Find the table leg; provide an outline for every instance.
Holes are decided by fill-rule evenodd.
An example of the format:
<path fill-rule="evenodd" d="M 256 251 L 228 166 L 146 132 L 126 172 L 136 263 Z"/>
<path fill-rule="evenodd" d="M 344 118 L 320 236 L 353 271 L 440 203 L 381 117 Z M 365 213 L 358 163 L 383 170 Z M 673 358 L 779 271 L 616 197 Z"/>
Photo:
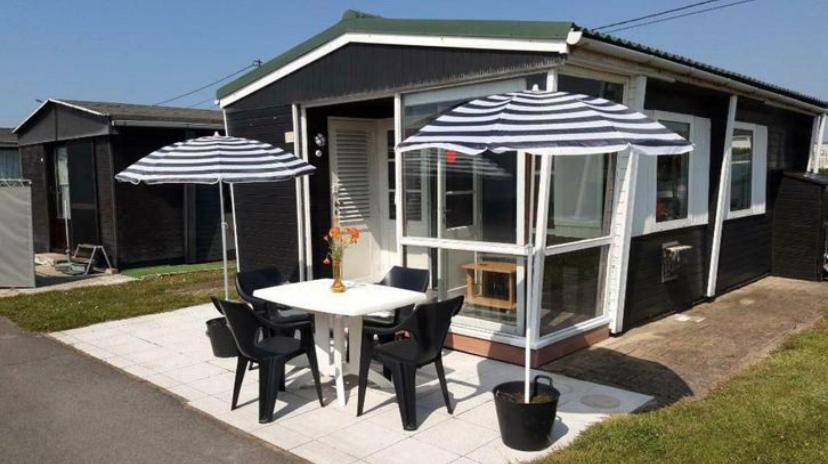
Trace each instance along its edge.
<path fill-rule="evenodd" d="M 334 361 L 334 372 L 338 406 L 344 407 L 346 404 L 346 394 L 344 386 L 344 371 L 343 367 L 345 348 L 345 330 L 343 316 L 335 314 L 333 327 L 334 337 L 334 351 L 333 355 Z"/>
<path fill-rule="evenodd" d="M 347 319 L 348 335 L 348 361 L 345 370 L 346 375 L 352 374 L 357 376 L 359 373 L 359 367 L 361 355 L 361 351 L 363 322 L 362 317 L 350 317 Z"/>
<path fill-rule="evenodd" d="M 314 339 L 316 347 L 317 361 L 319 365 L 320 373 L 327 376 L 333 376 L 333 366 L 331 358 L 330 333 L 330 322 L 331 316 L 326 314 L 316 313 L 314 317 L 315 330 Z"/>

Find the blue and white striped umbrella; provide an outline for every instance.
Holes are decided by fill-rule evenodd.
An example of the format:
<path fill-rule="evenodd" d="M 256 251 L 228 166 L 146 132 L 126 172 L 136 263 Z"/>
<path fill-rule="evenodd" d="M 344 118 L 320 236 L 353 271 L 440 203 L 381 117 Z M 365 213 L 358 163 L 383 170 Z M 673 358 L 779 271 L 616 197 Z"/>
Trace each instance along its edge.
<path fill-rule="evenodd" d="M 692 144 L 654 120 L 623 105 L 601 98 L 563 92 L 528 90 L 479 98 L 457 106 L 443 114 L 398 145 L 400 152 L 431 148 L 440 148 L 474 155 L 487 151 L 498 153 L 520 151 L 541 155 L 578 155 L 611 153 L 630 148 L 642 154 L 653 155 L 681 154 L 692 150 Z"/>
<path fill-rule="evenodd" d="M 206 136 L 175 143 L 152 152 L 115 176 L 115 180 L 137 184 L 167 184 L 171 183 L 192 184 L 218 184 L 219 188 L 222 249 L 225 300 L 229 298 L 229 280 L 227 260 L 227 225 L 224 214 L 224 191 L 220 184 L 231 184 L 233 222 L 235 223 L 235 208 L 232 184 L 244 183 L 288 181 L 302 175 L 311 174 L 315 168 L 294 155 L 268 143 L 237 137 L 216 135 Z M 238 238 L 236 234 L 236 249 L 238 254 Z"/>
<path fill-rule="evenodd" d="M 312 173 L 315 168 L 294 155 L 267 143 L 238 137 L 222 136 L 217 134 L 183 141 L 159 149 L 146 156 L 115 176 L 117 180 L 136 184 L 191 183 L 206 184 L 231 183 L 274 182 L 290 180 L 298 176 Z"/>

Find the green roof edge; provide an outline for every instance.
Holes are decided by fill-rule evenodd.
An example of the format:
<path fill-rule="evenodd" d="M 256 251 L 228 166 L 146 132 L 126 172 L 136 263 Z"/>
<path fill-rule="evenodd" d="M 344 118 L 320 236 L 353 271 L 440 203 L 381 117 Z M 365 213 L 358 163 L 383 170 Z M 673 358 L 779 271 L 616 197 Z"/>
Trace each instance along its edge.
<path fill-rule="evenodd" d="M 426 35 L 443 35 L 531 40 L 565 40 L 574 23 L 569 22 L 537 21 L 412 19 L 397 19 L 385 18 L 353 10 L 347 10 L 339 22 L 270 60 L 258 67 L 219 88 L 215 95 L 220 99 L 254 82 L 332 40 L 346 33 L 372 33 Z"/>

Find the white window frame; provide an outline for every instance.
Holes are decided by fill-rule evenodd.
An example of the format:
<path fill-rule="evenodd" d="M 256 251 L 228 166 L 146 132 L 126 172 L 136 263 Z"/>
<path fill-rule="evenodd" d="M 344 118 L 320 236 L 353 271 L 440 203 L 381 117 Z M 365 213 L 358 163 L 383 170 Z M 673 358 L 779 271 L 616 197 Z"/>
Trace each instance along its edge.
<path fill-rule="evenodd" d="M 751 207 L 734 211 L 730 211 L 731 185 L 732 174 L 729 178 L 726 188 L 727 196 L 725 220 L 729 220 L 751 216 L 765 214 L 766 210 L 767 164 L 767 127 L 763 125 L 734 121 L 734 130 L 739 129 L 753 131 L 753 145 L 751 177 Z M 732 157 L 731 156 L 729 171 L 732 173 Z"/>
<path fill-rule="evenodd" d="M 689 154 L 688 175 L 688 195 L 687 216 L 683 218 L 659 222 L 656 218 L 657 193 L 657 157 L 645 157 L 639 160 L 639 169 L 636 206 L 636 222 L 633 235 L 641 235 L 707 224 L 708 220 L 710 145 L 711 120 L 689 114 L 655 110 L 648 110 L 644 113 L 656 121 L 664 120 L 690 124 L 690 142 L 694 144 L 694 150 Z"/>

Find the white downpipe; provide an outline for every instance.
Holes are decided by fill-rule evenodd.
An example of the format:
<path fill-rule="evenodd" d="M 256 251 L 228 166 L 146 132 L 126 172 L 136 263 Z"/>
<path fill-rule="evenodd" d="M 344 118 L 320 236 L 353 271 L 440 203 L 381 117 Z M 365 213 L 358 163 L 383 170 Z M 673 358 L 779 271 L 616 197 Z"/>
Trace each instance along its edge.
<path fill-rule="evenodd" d="M 230 189 L 232 218 L 233 230 L 234 234 L 233 235 L 235 251 L 236 269 L 237 273 L 241 271 L 240 260 L 238 233 L 235 203 L 234 184 L 229 184 Z"/>
<path fill-rule="evenodd" d="M 716 214 L 715 218 L 713 239 L 712 243 L 706 296 L 711 297 L 715 296 L 716 290 L 718 270 L 723 224 L 729 203 L 730 191 L 731 151 L 736 111 L 738 103 L 738 96 L 732 95 L 729 103 L 724 144 L 724 149 L 716 207 Z"/>
<path fill-rule="evenodd" d="M 227 254 L 227 243 L 226 234 L 227 224 L 224 215 L 224 204 L 223 183 L 219 181 L 218 185 L 220 196 L 220 217 L 222 245 L 223 273 L 225 299 L 229 299 L 228 267 Z"/>
<path fill-rule="evenodd" d="M 824 142 L 825 133 L 826 127 L 826 122 L 828 119 L 828 114 L 822 114 L 819 119 L 820 119 L 815 150 L 816 151 L 815 155 L 814 172 L 818 173 L 822 167 L 821 164 L 821 155 Z"/>
<path fill-rule="evenodd" d="M 305 226 L 304 210 L 303 181 L 301 176 L 294 179 L 297 229 L 297 244 L 299 275 L 299 281 L 306 281 L 305 247 L 306 247 L 304 230 Z M 293 152 L 298 158 L 302 158 L 301 148 L 302 138 L 300 134 L 300 123 L 299 108 L 297 104 L 292 104 L 292 128 L 294 140 L 293 145 Z"/>
<path fill-rule="evenodd" d="M 531 359 L 532 347 L 539 333 L 539 309 L 541 302 L 540 293 L 542 289 L 543 271 L 545 258 L 544 251 L 546 244 L 546 232 L 548 224 L 548 216 L 550 181 L 552 164 L 552 156 L 541 156 L 541 162 L 540 183 L 539 187 L 535 241 L 535 245 L 532 254 L 532 286 L 531 297 L 526 312 L 526 327 L 524 391 L 524 398 L 527 403 L 530 399 L 531 369 Z"/>
<path fill-rule="evenodd" d="M 817 167 L 819 156 L 818 144 L 820 128 L 819 127 L 822 119 L 822 115 L 816 115 L 813 119 L 812 130 L 809 147 L 809 156 L 806 171 L 810 173 L 819 172 Z"/>

